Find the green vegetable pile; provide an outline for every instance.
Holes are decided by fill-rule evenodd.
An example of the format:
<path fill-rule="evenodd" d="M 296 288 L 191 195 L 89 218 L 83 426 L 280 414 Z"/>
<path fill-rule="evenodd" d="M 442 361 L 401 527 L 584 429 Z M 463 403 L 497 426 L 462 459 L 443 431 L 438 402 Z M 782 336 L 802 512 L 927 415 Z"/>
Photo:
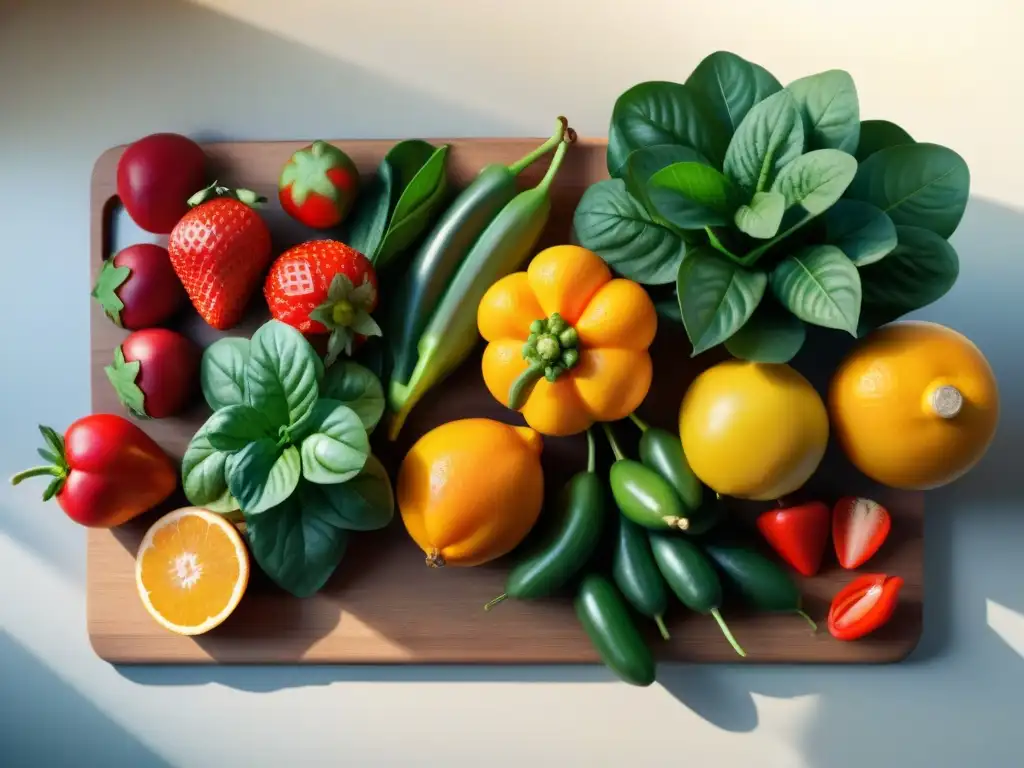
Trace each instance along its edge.
<path fill-rule="evenodd" d="M 383 465 L 371 453 L 369 435 L 383 415 L 385 402 L 381 382 L 370 370 L 352 361 L 340 361 L 327 370 L 301 332 L 273 319 L 259 328 L 250 339 L 226 337 L 206 348 L 200 365 L 203 396 L 214 412 L 193 437 L 182 460 L 183 488 L 190 503 L 225 515 L 241 510 L 251 551 L 259 566 L 275 583 L 297 597 L 309 596 L 321 588 L 342 560 L 351 532 L 381 529 L 393 519 L 394 501 L 391 484 Z"/>
<path fill-rule="evenodd" d="M 619 274 L 651 287 L 675 285 L 674 299 L 657 302 L 661 313 L 682 321 L 696 355 L 722 343 L 736 357 L 763 362 L 788 362 L 802 347 L 808 324 L 860 335 L 941 298 L 959 276 L 959 258 L 948 240 L 958 226 L 967 204 L 971 175 L 961 155 L 938 144 L 917 142 L 901 127 L 884 120 L 861 120 L 857 89 L 848 72 L 831 70 L 801 78 L 784 87 L 765 68 L 722 50 L 704 58 L 684 83 L 654 81 L 637 84 L 618 97 L 611 116 L 607 162 L 610 177 L 587 188 L 574 214 L 577 242 L 599 254 Z"/>

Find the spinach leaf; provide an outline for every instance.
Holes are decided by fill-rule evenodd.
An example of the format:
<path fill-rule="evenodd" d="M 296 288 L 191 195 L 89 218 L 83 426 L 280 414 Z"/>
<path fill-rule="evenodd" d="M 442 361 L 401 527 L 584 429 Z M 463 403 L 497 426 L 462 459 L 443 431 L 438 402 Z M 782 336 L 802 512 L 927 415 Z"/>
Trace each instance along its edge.
<path fill-rule="evenodd" d="M 206 423 L 206 431 L 210 444 L 217 450 L 232 453 L 239 451 L 250 443 L 263 438 L 275 438 L 274 431 L 265 416 L 259 411 L 247 405 L 229 405 L 215 412 Z"/>
<path fill-rule="evenodd" d="M 245 372 L 249 354 L 250 342 L 247 338 L 233 337 L 225 337 L 216 341 L 205 349 L 202 356 L 200 368 L 201 390 L 208 405 L 215 411 L 226 406 L 246 403 L 245 382 Z"/>
<path fill-rule="evenodd" d="M 679 234 L 656 222 L 643 206 L 626 191 L 625 183 L 620 179 L 610 179 L 597 182 L 585 190 L 574 213 L 573 226 L 579 244 L 596 253 L 619 275 L 645 285 L 659 285 L 673 282 L 686 250 L 685 244 Z"/>
<path fill-rule="evenodd" d="M 322 588 L 343 558 L 350 537 L 347 531 L 332 524 L 319 515 L 316 503 L 308 503 L 311 485 L 302 481 L 297 492 L 261 514 L 246 514 L 246 533 L 250 548 L 257 563 L 275 584 L 298 598 L 311 596 Z"/>
<path fill-rule="evenodd" d="M 384 269 L 395 257 L 410 247 L 428 225 L 432 217 L 444 200 L 447 189 L 445 166 L 449 145 L 438 148 L 406 184 L 402 175 L 407 169 L 399 168 L 401 193 L 380 246 L 374 254 L 373 261 L 378 270 Z"/>
<path fill-rule="evenodd" d="M 359 418 L 367 432 L 371 432 L 382 418 L 385 408 L 385 398 L 381 381 L 370 369 L 351 361 L 341 361 L 332 366 L 326 374 L 321 387 L 321 397 L 337 401 L 353 410 Z"/>
<path fill-rule="evenodd" d="M 360 191 L 352 210 L 343 227 L 341 239 L 350 246 L 371 260 L 383 239 L 386 231 L 392 203 L 393 171 L 386 158 L 378 167 L 376 174 L 372 175 Z"/>
<path fill-rule="evenodd" d="M 782 89 L 779 81 L 764 68 L 730 52 L 718 51 L 707 56 L 698 64 L 685 83 L 687 87 L 703 95 L 712 106 L 714 113 L 730 138 L 733 135 L 747 113 L 754 105 Z"/>
<path fill-rule="evenodd" d="M 841 199 L 825 213 L 826 235 L 827 242 L 838 247 L 856 266 L 861 267 L 877 262 L 890 253 L 897 246 L 897 234 L 895 226 L 887 214 L 871 204 L 851 199 Z"/>
<path fill-rule="evenodd" d="M 309 343 L 297 329 L 272 319 L 260 327 L 252 337 L 250 355 L 246 370 L 246 387 L 249 406 L 263 413 L 272 427 L 296 427 L 311 411 L 318 397 L 316 354 Z"/>
<path fill-rule="evenodd" d="M 821 149 L 811 151 L 796 158 L 781 169 L 772 186 L 772 190 L 782 193 L 786 199 L 786 207 L 790 208 L 799 205 L 811 216 L 820 215 L 838 200 L 857 174 L 857 163 L 852 155 L 833 149 Z"/>
<path fill-rule="evenodd" d="M 647 196 L 659 214 L 674 226 L 684 229 L 702 229 L 708 226 L 720 226 L 730 223 L 734 212 L 739 204 L 739 191 L 725 175 L 710 166 L 693 162 L 680 162 L 671 165 L 655 173 L 648 181 Z"/>
<path fill-rule="evenodd" d="M 226 478 L 226 463 L 230 453 L 218 450 L 211 445 L 208 435 L 208 421 L 195 434 L 189 444 L 182 459 L 181 471 L 183 491 L 190 504 L 223 514 L 238 510 L 240 507 L 229 491 Z"/>
<path fill-rule="evenodd" d="M 968 166 L 962 157 L 951 149 L 935 144 L 922 143 L 888 147 L 875 152 L 862 163 L 846 194 L 849 198 L 871 203 L 889 215 L 896 225 L 914 226 L 930 230 L 944 238 L 951 236 L 960 223 L 968 201 L 970 182 Z"/>
<path fill-rule="evenodd" d="M 336 527 L 356 531 L 368 531 L 380 529 L 388 525 L 394 517 L 394 497 L 391 483 L 383 466 L 376 457 L 370 455 L 359 475 L 344 483 L 325 485 L 304 482 L 300 489 L 302 503 L 307 506 L 307 512 Z"/>
<path fill-rule="evenodd" d="M 854 154 L 858 146 L 860 131 L 859 101 L 855 84 L 848 72 L 841 70 L 830 70 L 801 78 L 789 84 L 786 89 L 792 94 L 802 115 L 807 146 L 810 150 L 830 148 Z"/>
<path fill-rule="evenodd" d="M 364 467 L 370 452 L 368 435 L 358 415 L 350 408 L 338 401 L 324 398 L 317 402 L 307 425 L 309 432 L 301 443 L 302 476 L 309 482 L 323 484 L 342 483 L 356 476 Z"/>
<path fill-rule="evenodd" d="M 855 155 L 858 162 L 862 162 L 877 151 L 892 146 L 915 143 L 913 138 L 902 128 L 893 122 L 885 120 L 866 120 L 861 122 L 857 149 Z"/>
<path fill-rule="evenodd" d="M 856 267 L 837 247 L 829 245 L 819 245 L 809 247 L 782 260 L 772 272 L 770 281 L 773 294 L 792 314 L 808 323 L 834 329 L 845 330 L 855 336 L 861 308 L 862 290 L 860 276 Z"/>
<path fill-rule="evenodd" d="M 637 84 L 620 95 L 614 105 L 611 120 L 607 153 L 607 165 L 610 176 L 621 177 L 626 159 L 632 151 L 648 146 L 662 144 L 678 144 L 694 149 L 719 168 L 724 155 L 724 142 L 711 106 L 702 95 L 682 84 L 662 81 L 651 81 Z"/>
<path fill-rule="evenodd" d="M 665 145 L 655 145 L 638 149 L 630 153 L 626 160 L 623 177 L 628 193 L 651 214 L 655 214 L 654 209 L 647 197 L 647 182 L 657 172 L 668 166 L 678 162 L 694 162 L 710 165 L 706 158 L 694 149 L 685 146 L 669 144 Z"/>
<path fill-rule="evenodd" d="M 727 351 L 735 357 L 749 361 L 765 363 L 788 363 L 801 349 L 806 339 L 806 327 L 800 319 L 780 306 L 771 296 L 765 296 L 747 323 L 724 343 Z"/>
<path fill-rule="evenodd" d="M 786 197 L 778 192 L 771 191 L 755 193 L 749 204 L 742 205 L 736 210 L 733 218 L 737 229 L 751 237 L 759 239 L 769 239 L 776 235 L 780 226 L 786 206 Z"/>
<path fill-rule="evenodd" d="M 293 446 L 279 447 L 271 438 L 262 438 L 248 444 L 238 452 L 231 454 L 227 461 L 227 481 L 230 492 L 238 501 L 247 518 L 263 513 L 287 499 L 294 492 L 301 475 L 299 450 Z"/>
<path fill-rule="evenodd" d="M 677 279 L 677 291 L 683 324 L 693 347 L 693 356 L 722 343 L 748 322 L 764 295 L 768 278 L 763 271 L 746 269 L 723 257 L 710 247 L 702 247 L 688 252 L 681 265 Z"/>
<path fill-rule="evenodd" d="M 805 140 L 802 119 L 793 96 L 783 89 L 755 105 L 747 114 L 730 141 L 725 156 L 723 169 L 726 175 L 750 194 L 770 188 L 776 173 L 803 153 Z"/>

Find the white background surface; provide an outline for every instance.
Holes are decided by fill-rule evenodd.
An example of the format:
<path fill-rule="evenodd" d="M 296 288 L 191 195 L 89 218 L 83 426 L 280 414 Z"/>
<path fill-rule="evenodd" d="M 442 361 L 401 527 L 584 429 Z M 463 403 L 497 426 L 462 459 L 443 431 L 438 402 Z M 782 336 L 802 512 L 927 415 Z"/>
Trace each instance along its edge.
<path fill-rule="evenodd" d="M 664 683 L 642 691 L 617 683 L 601 669 L 149 669 L 120 672 L 95 658 L 85 637 L 84 536 L 33 484 L 0 490 L 0 764 L 14 766 L 523 765 L 656 765 L 857 768 L 864 766 L 1020 766 L 1024 753 L 1019 697 L 1024 671 L 1024 517 L 1019 487 L 1024 409 L 1021 329 L 1024 324 L 1024 218 L 1021 210 L 1024 5 L 1006 0 L 947 3 L 924 0 L 742 0 L 544 0 L 494 1 L 180 0 L 0 0 L 0 206 L 3 294 L 0 470 L 7 475 L 33 461 L 40 422 L 62 429 L 88 411 L 88 181 L 100 151 L 157 130 L 177 130 L 200 138 L 287 139 L 477 135 L 546 135 L 553 115 L 566 114 L 582 135 L 605 135 L 614 98 L 640 79 L 684 79 L 703 55 L 724 47 L 763 64 L 784 82 L 833 66 L 851 71 L 858 85 L 863 116 L 893 119 L 919 138 L 949 145 L 965 155 L 972 172 L 972 203 L 953 241 L 962 258 L 961 278 L 949 296 L 919 314 L 966 332 L 990 358 L 1002 385 L 1004 418 L 990 455 L 966 480 L 927 497 L 926 636 L 916 655 L 900 666 L 872 668 L 679 667 L 665 672 Z"/>

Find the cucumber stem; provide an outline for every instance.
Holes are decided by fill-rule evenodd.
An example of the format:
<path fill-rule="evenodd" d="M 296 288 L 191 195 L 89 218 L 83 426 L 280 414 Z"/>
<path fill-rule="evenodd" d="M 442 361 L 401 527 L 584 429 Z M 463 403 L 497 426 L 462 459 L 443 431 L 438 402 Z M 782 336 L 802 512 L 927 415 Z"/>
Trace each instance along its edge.
<path fill-rule="evenodd" d="M 650 426 L 633 413 L 629 413 L 629 417 L 632 421 L 642 432 L 646 432 Z"/>
<path fill-rule="evenodd" d="M 594 474 L 596 467 L 596 446 L 592 431 L 589 427 L 586 431 L 587 447 L 587 473 Z"/>
<path fill-rule="evenodd" d="M 502 594 L 485 604 L 484 609 L 486 611 L 488 611 L 495 606 L 503 601 L 508 597 L 507 593 L 502 593 Z"/>
<path fill-rule="evenodd" d="M 809 615 L 802 610 L 798 609 L 796 613 L 807 621 L 810 625 L 815 633 L 817 632 L 817 625 Z"/>
<path fill-rule="evenodd" d="M 659 632 L 664 640 L 669 640 L 670 636 L 668 632 L 662 616 L 659 614 L 653 617 L 656 624 L 658 628 Z"/>
<path fill-rule="evenodd" d="M 514 163 L 508 166 L 509 171 L 514 175 L 518 175 L 520 173 L 549 151 L 554 148 L 562 141 L 566 131 L 568 130 L 568 123 L 565 117 L 560 115 L 555 133 L 547 140 L 535 149 Z"/>
<path fill-rule="evenodd" d="M 727 640 L 740 657 L 746 657 L 746 653 L 742 647 L 738 644 L 721 615 L 717 607 L 711 610 L 711 615 L 713 616 Z"/>
<path fill-rule="evenodd" d="M 621 450 L 613 433 L 607 423 L 602 423 L 602 427 L 606 435 L 606 437 L 617 460 L 620 461 L 625 460 L 625 456 Z"/>
<path fill-rule="evenodd" d="M 561 165 L 569 145 L 575 141 L 576 135 L 574 131 L 570 128 L 565 136 L 560 143 L 544 176 L 536 188 L 544 194 L 548 194 L 551 185 Z"/>

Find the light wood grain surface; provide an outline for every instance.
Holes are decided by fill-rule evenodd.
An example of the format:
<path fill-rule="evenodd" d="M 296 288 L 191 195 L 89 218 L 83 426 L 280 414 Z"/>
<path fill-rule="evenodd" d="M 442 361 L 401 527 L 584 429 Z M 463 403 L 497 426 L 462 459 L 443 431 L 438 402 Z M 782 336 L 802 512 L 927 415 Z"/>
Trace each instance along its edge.
<path fill-rule="evenodd" d="M 482 605 L 501 591 L 508 560 L 472 570 L 429 569 L 397 517 L 387 530 L 354 535 L 345 559 L 322 592 L 305 600 L 295 599 L 272 585 L 256 568 L 241 607 L 221 627 L 199 638 L 178 637 L 160 628 L 143 609 L 134 584 L 134 554 L 145 529 L 161 513 L 187 503 L 181 495 L 118 530 L 89 532 L 87 569 L 88 631 L 95 652 L 112 663 L 191 663 L 594 663 L 598 659 L 576 620 L 568 596 L 533 602 L 506 601 L 486 614 Z M 660 659 L 696 662 L 878 663 L 902 660 L 914 648 L 921 634 L 923 589 L 923 496 L 880 489 L 851 470 L 833 446 L 816 477 L 800 497 L 813 494 L 829 503 L 842 494 L 867 494 L 886 504 L 895 518 L 891 538 L 863 570 L 902 576 L 907 582 L 892 622 L 869 638 L 847 644 L 834 640 L 823 627 L 830 599 L 855 574 L 840 569 L 831 554 L 819 576 L 801 581 L 807 612 L 821 625 L 815 635 L 798 616 L 754 614 L 730 600 L 722 612 L 749 655 L 743 660 L 734 654 L 711 619 L 674 606 L 666 620 L 673 639 L 662 642 L 653 627 L 643 624 Z M 205 145 L 220 182 L 254 189 L 271 199 L 264 213 L 274 237 L 275 253 L 302 240 L 328 235 L 305 230 L 284 216 L 276 202 L 276 179 L 283 164 L 301 142 L 248 142 Z M 435 425 L 460 417 L 486 416 L 514 423 L 522 421 L 491 398 L 479 378 L 479 352 L 414 410 L 397 444 L 385 445 L 379 429 L 374 446 L 392 475 L 410 443 Z M 683 330 L 663 319 L 653 349 L 656 381 L 640 412 L 649 421 L 672 429 L 685 387 L 700 370 L 719 359 L 708 353 L 693 361 Z M 582 139 L 570 150 L 552 191 L 553 212 L 541 246 L 570 241 L 572 211 L 587 185 L 606 176 L 603 141 Z M 485 163 L 515 161 L 543 139 L 430 139 L 453 144 L 447 165 L 454 185 L 465 185 Z M 96 162 L 91 187 L 91 280 L 110 251 L 110 217 L 116 205 L 115 168 L 123 147 L 106 151 Z M 91 313 L 91 376 L 93 412 L 124 413 L 102 370 L 127 332 L 112 325 L 94 301 Z M 210 411 L 201 401 L 182 417 L 138 423 L 177 460 Z M 543 459 L 549 491 L 583 465 L 584 441 L 580 438 L 546 439 Z M 794 363 L 820 387 L 843 348 L 832 334 L 821 344 L 811 344 Z M 352 157 L 362 173 L 371 173 L 394 140 L 350 141 L 334 141 Z M 204 345 L 221 336 L 189 309 L 175 326 Z M 247 320 L 227 334 L 248 336 L 268 316 L 257 295 Z M 534 185 L 548 164 L 542 160 L 522 175 L 522 186 Z M 739 519 L 748 521 L 757 508 L 736 509 Z M 625 425 L 619 433 L 630 442 L 635 437 Z"/>

